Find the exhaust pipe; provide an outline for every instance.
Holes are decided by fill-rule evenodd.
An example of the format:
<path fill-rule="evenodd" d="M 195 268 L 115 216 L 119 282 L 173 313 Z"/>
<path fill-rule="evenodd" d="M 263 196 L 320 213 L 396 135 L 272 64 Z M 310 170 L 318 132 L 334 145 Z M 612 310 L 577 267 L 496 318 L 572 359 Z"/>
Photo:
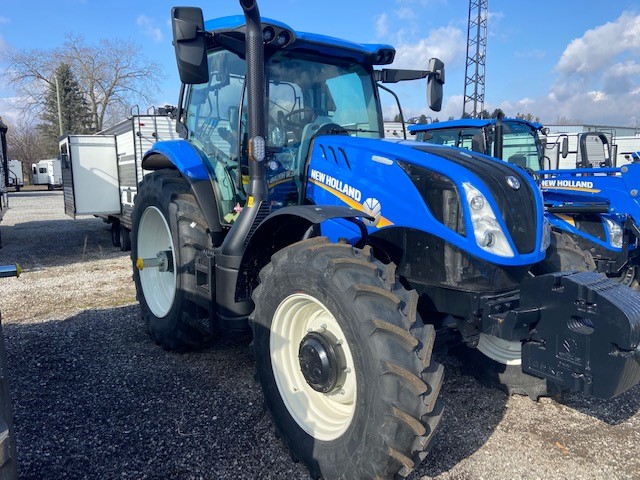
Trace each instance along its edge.
<path fill-rule="evenodd" d="M 236 258 L 234 267 L 239 266 L 239 260 L 244 253 L 245 241 L 253 229 L 254 224 L 262 218 L 258 214 L 268 197 L 266 178 L 265 154 L 266 150 L 266 87 L 264 53 L 261 19 L 256 0 L 239 0 L 245 15 L 246 28 L 245 39 L 245 56 L 247 68 L 248 112 L 249 154 L 249 177 L 248 198 L 244 208 L 221 246 L 221 252 L 223 256 Z"/>
<path fill-rule="evenodd" d="M 254 143 L 266 138 L 266 87 L 263 37 L 261 20 L 258 6 L 256 0 L 239 0 L 244 12 L 246 25 L 245 44 L 247 71 L 247 79 L 248 101 L 249 108 L 248 117 L 249 122 L 248 126 L 250 147 L 249 172 L 250 181 L 249 186 L 249 195 L 254 196 L 254 202 L 258 203 L 266 198 L 266 169 L 264 158 L 255 158 L 261 154 L 256 151 L 260 147 Z"/>
<path fill-rule="evenodd" d="M 249 155 L 249 176 L 248 199 L 241 213 L 225 238 L 216 256 L 215 274 L 216 294 L 216 314 L 221 324 L 230 328 L 241 323 L 245 325 L 245 320 L 254 308 L 251 299 L 236 301 L 236 286 L 238 282 L 239 271 L 247 240 L 256 226 L 269 212 L 265 159 L 267 122 L 266 105 L 266 89 L 264 49 L 261 20 L 257 2 L 253 0 L 240 0 L 240 4 L 244 12 L 246 25 L 245 40 L 245 57 L 247 69 Z"/>

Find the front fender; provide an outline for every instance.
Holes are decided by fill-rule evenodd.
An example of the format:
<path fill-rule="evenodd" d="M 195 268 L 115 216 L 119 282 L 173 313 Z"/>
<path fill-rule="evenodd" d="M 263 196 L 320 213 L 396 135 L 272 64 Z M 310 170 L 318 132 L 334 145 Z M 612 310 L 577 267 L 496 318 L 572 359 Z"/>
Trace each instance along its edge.
<path fill-rule="evenodd" d="M 142 161 L 142 168 L 146 170 L 156 170 L 164 168 L 171 168 L 176 169 L 182 173 L 185 177 L 196 180 L 211 180 L 204 154 L 196 149 L 192 144 L 184 139 L 166 141 L 156 142 L 145 154 Z"/>
<path fill-rule="evenodd" d="M 214 175 L 210 173 L 204 154 L 187 141 L 181 139 L 157 142 L 145 154 L 142 161 L 142 166 L 144 170 L 176 169 L 188 180 L 205 219 L 215 245 L 219 245 L 223 239 L 224 228 L 221 223 L 217 200 L 213 184 Z"/>

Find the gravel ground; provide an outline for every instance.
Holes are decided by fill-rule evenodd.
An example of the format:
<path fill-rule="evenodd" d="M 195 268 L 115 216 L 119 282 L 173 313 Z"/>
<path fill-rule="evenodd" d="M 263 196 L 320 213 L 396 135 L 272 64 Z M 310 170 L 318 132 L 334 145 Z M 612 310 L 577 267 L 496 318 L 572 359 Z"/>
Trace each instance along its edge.
<path fill-rule="evenodd" d="M 20 279 L 3 279 L 0 300 L 7 350 L 18 453 L 18 468 L 21 479 L 308 479 L 304 466 L 294 462 L 275 433 L 269 415 L 262 410 L 262 393 L 253 380 L 254 367 L 246 338 L 223 340 L 201 352 L 181 355 L 165 352 L 150 340 L 139 317 L 128 256 L 111 246 L 108 225 L 90 216 L 73 220 L 64 216 L 61 192 L 25 191 L 10 195 L 10 208 L 0 226 L 4 248 L 0 249 L 0 264 L 19 262 L 25 270 Z M 442 394 L 447 407 L 430 456 L 409 480 L 552 479 L 640 479 L 640 387 L 606 403 L 576 394 L 535 403 L 524 397 L 509 398 L 499 390 L 484 387 L 464 372 L 455 358 L 441 351 L 438 356 L 448 370 Z"/>

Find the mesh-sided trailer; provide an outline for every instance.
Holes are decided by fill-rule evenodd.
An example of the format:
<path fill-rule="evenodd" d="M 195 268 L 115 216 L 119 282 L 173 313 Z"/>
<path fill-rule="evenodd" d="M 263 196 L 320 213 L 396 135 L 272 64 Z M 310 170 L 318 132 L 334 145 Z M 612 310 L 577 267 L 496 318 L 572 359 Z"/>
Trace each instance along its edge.
<path fill-rule="evenodd" d="M 94 135 L 68 135 L 60 140 L 65 213 L 73 217 L 80 215 L 96 215 L 111 224 L 113 244 L 125 251 L 130 249 L 129 233 L 131 229 L 131 214 L 138 185 L 146 172 L 142 169 L 141 164 L 144 153 L 157 141 L 176 139 L 175 122 L 170 115 L 171 109 L 156 109 L 145 114 L 135 113 L 125 120 Z"/>

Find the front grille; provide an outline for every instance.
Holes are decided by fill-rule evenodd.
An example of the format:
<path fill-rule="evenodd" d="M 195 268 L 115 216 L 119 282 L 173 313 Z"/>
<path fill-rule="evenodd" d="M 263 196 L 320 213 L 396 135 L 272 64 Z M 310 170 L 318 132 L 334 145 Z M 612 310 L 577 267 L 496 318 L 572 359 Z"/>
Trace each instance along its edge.
<path fill-rule="evenodd" d="M 419 166 L 401 161 L 397 161 L 398 165 L 402 168 L 412 181 L 431 212 L 436 219 L 452 230 L 463 236 L 466 236 L 465 224 L 462 211 L 458 189 L 454 182 L 446 176 Z"/>
<path fill-rule="evenodd" d="M 414 147 L 418 150 L 447 159 L 466 168 L 476 175 L 486 184 L 498 206 L 509 233 L 518 251 L 522 254 L 533 252 L 536 246 L 537 234 L 537 207 L 536 196 L 525 177 L 526 173 L 519 171 L 505 162 L 494 160 L 468 152 L 461 152 L 457 150 L 428 145 L 422 145 Z M 513 176 L 519 180 L 521 187 L 515 190 L 506 183 L 506 176 Z"/>

